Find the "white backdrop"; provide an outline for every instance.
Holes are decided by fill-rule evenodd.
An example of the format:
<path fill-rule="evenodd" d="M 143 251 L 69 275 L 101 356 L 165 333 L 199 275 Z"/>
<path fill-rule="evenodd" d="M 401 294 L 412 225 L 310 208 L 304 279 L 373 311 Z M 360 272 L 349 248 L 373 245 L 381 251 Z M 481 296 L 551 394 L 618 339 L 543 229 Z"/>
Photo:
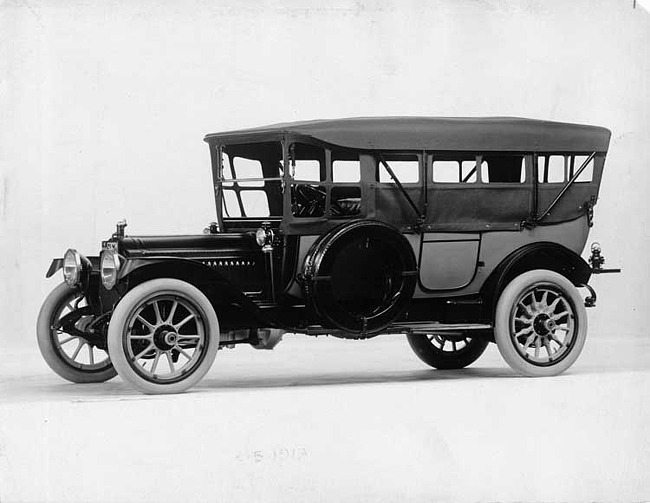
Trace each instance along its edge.
<path fill-rule="evenodd" d="M 608 266 L 622 265 L 625 274 L 593 280 L 600 295 L 599 307 L 591 312 L 592 335 L 623 334 L 641 337 L 650 297 L 647 292 L 649 235 L 648 200 L 650 152 L 650 15 L 632 0 L 517 1 L 495 0 L 378 1 L 256 1 L 117 2 L 0 0 L 0 344 L 34 344 L 36 315 L 44 296 L 60 280 L 43 278 L 50 261 L 71 246 L 87 254 L 98 253 L 100 241 L 110 235 L 118 218 L 128 218 L 128 233 L 197 233 L 215 216 L 207 149 L 201 138 L 208 132 L 292 120 L 356 116 L 409 115 L 476 116 L 509 115 L 601 125 L 614 131 L 592 237 L 602 243 Z"/>

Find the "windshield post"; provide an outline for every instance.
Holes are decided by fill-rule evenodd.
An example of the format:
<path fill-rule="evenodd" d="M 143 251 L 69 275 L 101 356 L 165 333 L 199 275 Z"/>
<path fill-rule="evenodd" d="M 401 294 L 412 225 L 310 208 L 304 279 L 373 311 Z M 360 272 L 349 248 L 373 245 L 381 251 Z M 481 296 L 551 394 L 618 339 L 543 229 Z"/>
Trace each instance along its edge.
<path fill-rule="evenodd" d="M 282 181 L 283 203 L 283 218 L 291 214 L 291 175 L 290 171 L 294 168 L 291 167 L 293 157 L 289 151 L 288 143 L 287 139 L 283 137 L 281 141 L 283 159 L 282 164 L 283 164 Z"/>
<path fill-rule="evenodd" d="M 422 151 L 422 170 L 421 177 L 423 181 L 424 199 L 423 210 L 419 217 L 421 226 L 425 222 L 428 211 L 428 185 L 429 161 L 425 148 Z"/>
<path fill-rule="evenodd" d="M 212 167 L 213 183 L 215 202 L 217 223 L 217 227 L 219 230 L 223 229 L 223 210 L 222 201 L 223 195 L 220 181 L 222 176 L 222 145 L 210 144 L 210 151 Z"/>
<path fill-rule="evenodd" d="M 290 177 L 291 179 L 295 178 L 296 157 L 295 154 L 295 144 L 296 143 L 292 142 L 289 148 L 290 170 Z"/>

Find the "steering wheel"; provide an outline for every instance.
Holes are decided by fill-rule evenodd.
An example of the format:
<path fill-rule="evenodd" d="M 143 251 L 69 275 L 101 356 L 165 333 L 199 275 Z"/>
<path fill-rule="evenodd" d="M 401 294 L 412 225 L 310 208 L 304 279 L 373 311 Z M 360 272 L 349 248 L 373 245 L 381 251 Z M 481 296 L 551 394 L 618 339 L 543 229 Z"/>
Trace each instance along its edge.
<path fill-rule="evenodd" d="M 326 192 L 324 187 L 306 184 L 298 184 L 294 186 L 294 195 L 293 214 L 297 217 L 319 217 L 324 215 L 325 211 L 325 206 Z"/>

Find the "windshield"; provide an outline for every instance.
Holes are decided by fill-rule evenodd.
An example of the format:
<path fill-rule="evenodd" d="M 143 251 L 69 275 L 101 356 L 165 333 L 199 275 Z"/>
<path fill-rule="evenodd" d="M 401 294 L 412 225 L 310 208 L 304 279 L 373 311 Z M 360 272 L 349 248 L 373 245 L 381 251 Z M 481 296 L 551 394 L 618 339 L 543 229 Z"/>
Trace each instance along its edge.
<path fill-rule="evenodd" d="M 221 147 L 221 170 L 217 185 L 218 194 L 220 190 L 224 218 L 255 218 L 278 217 L 282 215 L 282 187 L 283 165 L 282 148 L 279 142 L 238 145 L 230 145 Z"/>

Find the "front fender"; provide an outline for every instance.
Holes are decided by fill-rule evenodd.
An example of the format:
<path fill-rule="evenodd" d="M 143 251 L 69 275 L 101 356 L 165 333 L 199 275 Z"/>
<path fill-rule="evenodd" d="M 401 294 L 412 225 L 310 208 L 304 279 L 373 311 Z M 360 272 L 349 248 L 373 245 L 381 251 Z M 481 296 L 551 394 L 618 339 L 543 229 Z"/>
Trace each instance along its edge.
<path fill-rule="evenodd" d="M 236 286 L 219 272 L 195 260 L 172 257 L 161 257 L 149 259 L 129 259 L 120 273 L 118 289 L 121 285 L 121 296 L 134 287 L 148 280 L 160 278 L 173 278 L 188 282 L 201 290 L 210 301 L 220 317 L 224 315 L 224 309 L 230 306 L 238 306 L 248 317 L 252 317 L 259 322 L 269 323 L 261 309 Z"/>
<path fill-rule="evenodd" d="M 46 278 L 50 278 L 58 271 L 63 268 L 63 258 L 55 258 L 50 265 L 46 273 Z M 99 272 L 99 256 L 89 256 L 91 257 L 86 257 L 90 262 L 92 266 L 92 272 Z"/>
<path fill-rule="evenodd" d="M 63 258 L 55 258 L 57 259 L 53 259 L 51 264 L 46 273 L 46 278 L 50 278 L 51 277 L 59 270 L 63 267 Z"/>

